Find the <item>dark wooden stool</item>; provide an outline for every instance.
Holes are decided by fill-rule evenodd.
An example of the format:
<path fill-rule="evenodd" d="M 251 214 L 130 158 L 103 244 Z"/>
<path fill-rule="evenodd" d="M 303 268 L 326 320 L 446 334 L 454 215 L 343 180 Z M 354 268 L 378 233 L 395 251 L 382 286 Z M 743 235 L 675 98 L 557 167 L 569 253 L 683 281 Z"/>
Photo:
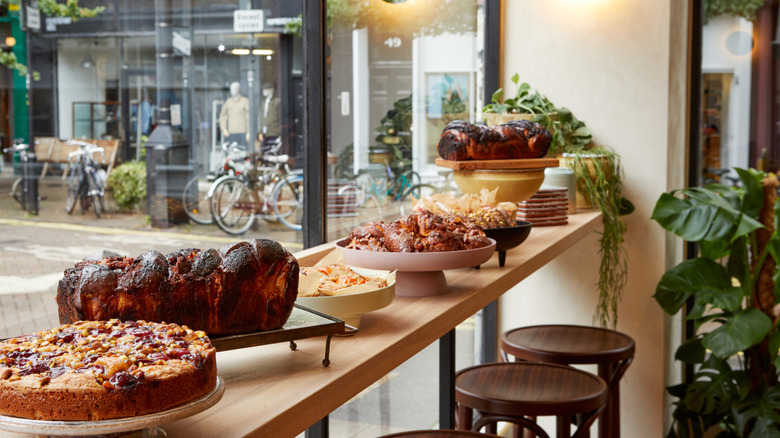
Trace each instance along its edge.
<path fill-rule="evenodd" d="M 489 434 L 485 434 L 477 432 L 460 430 L 418 430 L 416 431 L 410 431 L 381 436 L 380 438 L 392 438 L 399 437 L 410 438 L 408 437 L 417 438 L 501 438 L 497 435 Z"/>
<path fill-rule="evenodd" d="M 617 331 L 587 326 L 565 325 L 542 325 L 517 328 L 503 333 L 501 337 L 501 358 L 506 361 L 508 353 L 520 360 L 570 365 L 579 364 L 598 364 L 598 375 L 609 385 L 609 400 L 599 422 L 599 438 L 620 438 L 620 405 L 619 382 L 633 359 L 635 351 L 635 341 L 630 337 Z"/>
<path fill-rule="evenodd" d="M 555 416 L 557 438 L 570 438 L 572 419 L 576 415 L 578 428 L 573 437 L 577 438 L 589 436 L 589 428 L 606 405 L 608 396 L 606 383 L 597 376 L 565 365 L 531 362 L 505 362 L 483 364 L 464 369 L 458 372 L 455 379 L 456 425 L 458 429 L 476 431 L 486 426 L 489 433 L 496 433 L 496 422 L 509 422 L 516 425 L 515 434 L 521 436 L 524 428 L 539 437 L 549 438 L 548 434 L 532 419 L 541 416 Z M 473 421 L 473 410 L 479 413 L 477 420 Z"/>

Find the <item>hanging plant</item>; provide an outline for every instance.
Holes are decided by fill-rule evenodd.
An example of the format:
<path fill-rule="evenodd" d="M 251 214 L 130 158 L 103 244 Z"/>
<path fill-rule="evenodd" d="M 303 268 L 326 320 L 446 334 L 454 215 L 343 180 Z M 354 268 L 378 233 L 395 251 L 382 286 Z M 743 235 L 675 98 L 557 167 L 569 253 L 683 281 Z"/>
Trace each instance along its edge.
<path fill-rule="evenodd" d="M 704 7 L 705 23 L 715 16 L 722 15 L 729 15 L 743 18 L 752 22 L 757 18 L 757 12 L 762 6 L 772 4 L 775 0 L 705 0 Z"/>
<path fill-rule="evenodd" d="M 599 294 L 597 305 L 593 317 L 593 321 L 603 327 L 615 328 L 617 323 L 617 312 L 627 278 L 628 262 L 627 252 L 623 247 L 626 225 L 621 216 L 633 212 L 633 205 L 623 197 L 623 177 L 619 155 L 604 146 L 586 151 L 564 154 L 564 157 L 571 159 L 572 167 L 577 178 L 578 189 L 588 203 L 601 212 L 603 225 L 599 240 L 600 265 L 598 286 Z"/>

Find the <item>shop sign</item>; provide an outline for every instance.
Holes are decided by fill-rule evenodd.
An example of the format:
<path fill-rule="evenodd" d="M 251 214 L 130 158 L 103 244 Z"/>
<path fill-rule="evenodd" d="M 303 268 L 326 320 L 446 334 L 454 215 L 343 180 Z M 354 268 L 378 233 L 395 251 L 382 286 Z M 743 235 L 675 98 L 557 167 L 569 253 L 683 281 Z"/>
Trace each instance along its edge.
<path fill-rule="evenodd" d="M 182 126 L 181 104 L 170 104 L 171 126 Z"/>
<path fill-rule="evenodd" d="M 38 31 L 41 27 L 40 10 L 34 7 L 28 6 L 26 8 L 26 18 L 27 28 Z"/>
<path fill-rule="evenodd" d="M 179 56 L 191 56 L 191 34 L 189 29 L 179 28 L 181 29 L 174 29 L 172 43 L 174 51 L 174 55 Z"/>
<path fill-rule="evenodd" d="M 234 32 L 239 33 L 264 32 L 264 11 L 260 9 L 254 10 L 234 10 Z"/>

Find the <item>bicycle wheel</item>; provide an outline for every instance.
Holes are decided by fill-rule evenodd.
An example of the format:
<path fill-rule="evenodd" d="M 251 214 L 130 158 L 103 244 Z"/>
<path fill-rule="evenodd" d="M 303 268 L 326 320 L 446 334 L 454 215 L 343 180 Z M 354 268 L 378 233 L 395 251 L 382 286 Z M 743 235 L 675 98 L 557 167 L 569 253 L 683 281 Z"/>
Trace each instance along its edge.
<path fill-rule="evenodd" d="M 238 235 L 242 234 L 251 228 L 254 218 L 255 203 L 251 190 L 241 179 L 234 177 L 227 177 L 216 182 L 213 190 L 210 204 L 213 219 L 220 229 L 229 234 Z"/>
<path fill-rule="evenodd" d="M 104 210 L 102 200 L 101 190 L 99 182 L 97 180 L 94 171 L 88 174 L 89 187 L 88 196 L 90 198 L 94 213 L 99 219 Z"/>
<path fill-rule="evenodd" d="M 80 172 L 73 169 L 70 176 L 69 181 L 68 191 L 66 201 L 66 211 L 69 215 L 72 213 L 75 207 L 77 199 L 79 198 L 80 192 Z"/>
<path fill-rule="evenodd" d="M 407 189 L 401 197 L 400 200 L 403 201 L 409 201 L 418 200 L 425 196 L 429 196 L 437 192 L 437 189 L 433 185 L 427 184 L 417 184 Z"/>
<path fill-rule="evenodd" d="M 292 230 L 302 230 L 304 201 L 303 196 L 303 177 L 300 175 L 294 175 L 286 178 L 278 183 L 274 190 L 272 203 L 275 212 L 278 217 L 280 222 Z"/>
<path fill-rule="evenodd" d="M 383 220 L 384 218 L 382 203 L 380 199 L 374 194 L 369 194 L 366 198 L 364 203 L 358 210 L 359 225 L 365 224 L 367 222 L 373 220 Z"/>
<path fill-rule="evenodd" d="M 182 204 L 189 219 L 198 224 L 207 225 L 213 223 L 211 211 L 210 200 L 208 197 L 208 192 L 212 183 L 207 180 L 207 176 L 203 175 L 194 177 L 185 185 L 182 195 Z"/>
<path fill-rule="evenodd" d="M 12 184 L 10 191 L 10 195 L 21 205 L 22 210 L 26 210 L 26 200 L 23 194 L 23 183 L 22 185 L 23 178 L 17 178 Z"/>

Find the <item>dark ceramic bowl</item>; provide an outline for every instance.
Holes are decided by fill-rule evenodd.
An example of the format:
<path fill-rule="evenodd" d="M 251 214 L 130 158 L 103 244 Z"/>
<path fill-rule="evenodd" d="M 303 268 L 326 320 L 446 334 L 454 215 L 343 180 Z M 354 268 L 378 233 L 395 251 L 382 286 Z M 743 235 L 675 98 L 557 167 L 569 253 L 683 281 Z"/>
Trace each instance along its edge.
<path fill-rule="evenodd" d="M 517 221 L 517 226 L 513 227 L 497 228 L 487 228 L 483 230 L 488 237 L 496 240 L 496 249 L 499 253 L 499 262 L 500 266 L 504 266 L 505 260 L 505 252 L 518 246 L 525 241 L 531 232 L 532 226 L 531 222 L 521 221 Z"/>

